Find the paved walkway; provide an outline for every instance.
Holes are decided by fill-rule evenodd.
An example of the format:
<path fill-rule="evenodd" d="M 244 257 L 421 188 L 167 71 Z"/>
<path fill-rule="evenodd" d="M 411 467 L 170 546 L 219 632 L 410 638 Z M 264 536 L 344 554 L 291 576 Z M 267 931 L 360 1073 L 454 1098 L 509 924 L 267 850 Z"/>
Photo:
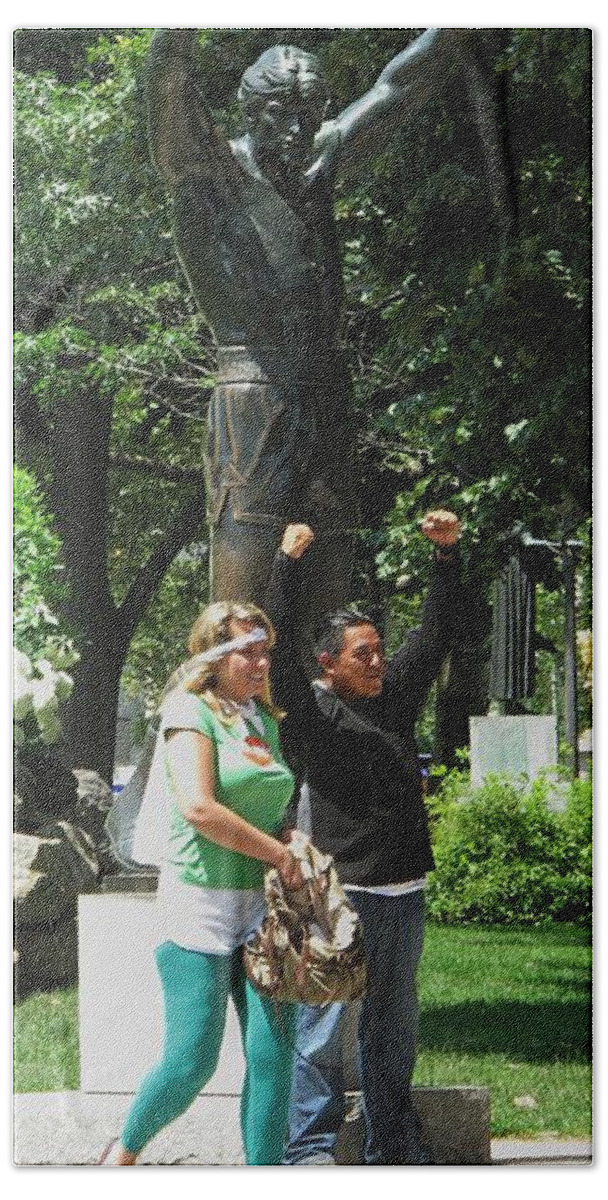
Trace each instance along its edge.
<path fill-rule="evenodd" d="M 20 1094 L 15 1097 L 14 1114 L 14 1161 L 19 1165 L 93 1165 L 107 1142 L 118 1133 L 130 1099 L 128 1095 L 96 1095 L 77 1092 Z M 243 1164 L 238 1115 L 239 1099 L 233 1096 L 201 1096 L 181 1118 L 154 1140 L 140 1162 L 150 1165 L 219 1165 L 234 1166 Z M 500 1139 L 492 1141 L 492 1163 L 498 1165 L 583 1165 L 591 1162 L 591 1143 L 587 1141 L 517 1141 Z"/>

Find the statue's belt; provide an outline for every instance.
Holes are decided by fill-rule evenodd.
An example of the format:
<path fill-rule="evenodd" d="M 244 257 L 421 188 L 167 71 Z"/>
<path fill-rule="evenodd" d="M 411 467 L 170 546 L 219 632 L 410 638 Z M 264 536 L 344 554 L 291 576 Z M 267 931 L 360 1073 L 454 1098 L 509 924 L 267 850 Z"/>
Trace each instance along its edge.
<path fill-rule="evenodd" d="M 331 386 L 340 381 L 348 386 L 349 378 L 343 357 L 339 351 L 329 353 L 325 347 L 292 344 L 279 346 L 265 344 L 250 346 L 219 346 L 217 352 L 217 378 L 220 385 L 231 383 L 306 384 Z"/>

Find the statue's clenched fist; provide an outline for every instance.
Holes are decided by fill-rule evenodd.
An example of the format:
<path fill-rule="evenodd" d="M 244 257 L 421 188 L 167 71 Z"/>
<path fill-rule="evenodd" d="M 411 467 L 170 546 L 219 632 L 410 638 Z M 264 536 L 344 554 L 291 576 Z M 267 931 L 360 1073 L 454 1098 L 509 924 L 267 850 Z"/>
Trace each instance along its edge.
<path fill-rule="evenodd" d="M 281 549 L 291 558 L 298 559 L 302 556 L 314 539 L 314 534 L 311 528 L 305 524 L 294 524 L 287 525 L 284 533 L 281 545 Z"/>

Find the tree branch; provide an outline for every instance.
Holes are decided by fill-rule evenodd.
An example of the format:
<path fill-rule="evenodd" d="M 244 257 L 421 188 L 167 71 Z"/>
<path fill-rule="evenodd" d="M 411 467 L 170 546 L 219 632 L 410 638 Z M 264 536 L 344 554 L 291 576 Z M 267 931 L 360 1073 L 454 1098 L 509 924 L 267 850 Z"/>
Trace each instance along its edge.
<path fill-rule="evenodd" d="M 161 542 L 138 573 L 124 600 L 118 609 L 118 621 L 121 635 L 127 642 L 133 633 L 156 589 L 176 554 L 192 540 L 197 531 L 205 521 L 205 488 L 200 488 L 183 504 Z"/>
<path fill-rule="evenodd" d="M 123 469 L 137 473 L 150 474 L 169 481 L 181 483 L 192 483 L 204 487 L 204 472 L 200 469 L 165 464 L 159 461 L 139 456 L 133 456 L 121 451 L 112 451 L 109 455 L 109 462 L 112 469 Z"/>

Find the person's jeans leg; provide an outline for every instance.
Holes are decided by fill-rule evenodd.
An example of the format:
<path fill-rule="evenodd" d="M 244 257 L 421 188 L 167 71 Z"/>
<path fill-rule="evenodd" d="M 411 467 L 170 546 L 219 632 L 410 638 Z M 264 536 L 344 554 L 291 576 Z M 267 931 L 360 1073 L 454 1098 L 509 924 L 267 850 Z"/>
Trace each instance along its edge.
<path fill-rule="evenodd" d="M 362 918 L 368 973 L 368 986 L 363 1002 L 359 1027 L 359 1054 L 367 1134 L 365 1156 L 367 1164 L 394 1164 L 404 1160 L 404 1145 L 417 1135 L 417 1124 L 411 1098 L 411 1081 L 415 1062 L 418 1024 L 416 973 L 423 946 L 424 920 L 424 891 L 420 891 L 395 897 L 385 897 L 363 892 L 352 892 L 349 897 Z"/>
<path fill-rule="evenodd" d="M 313 1161 L 330 1163 L 334 1161 L 338 1133 L 344 1117 L 344 1085 L 342 1029 L 345 1006 L 341 1004 L 330 1004 L 322 1007 L 299 1005 L 296 1018 L 296 1052 L 289 1112 L 289 1137 L 284 1159 L 285 1165 L 298 1165 Z"/>

